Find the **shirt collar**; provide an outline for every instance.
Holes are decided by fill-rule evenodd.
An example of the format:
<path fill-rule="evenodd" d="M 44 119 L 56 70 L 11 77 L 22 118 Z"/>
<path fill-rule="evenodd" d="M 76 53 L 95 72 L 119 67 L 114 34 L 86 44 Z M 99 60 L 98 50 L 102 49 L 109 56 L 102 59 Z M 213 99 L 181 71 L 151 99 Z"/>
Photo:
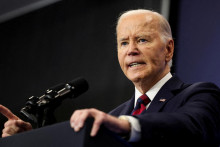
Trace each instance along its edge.
<path fill-rule="evenodd" d="M 145 93 L 149 98 L 152 102 L 154 98 L 161 88 L 172 76 L 170 72 L 167 74 L 159 81 L 151 88 Z M 135 104 L 137 100 L 141 95 L 144 95 L 140 92 L 139 92 L 137 88 L 135 86 Z"/>

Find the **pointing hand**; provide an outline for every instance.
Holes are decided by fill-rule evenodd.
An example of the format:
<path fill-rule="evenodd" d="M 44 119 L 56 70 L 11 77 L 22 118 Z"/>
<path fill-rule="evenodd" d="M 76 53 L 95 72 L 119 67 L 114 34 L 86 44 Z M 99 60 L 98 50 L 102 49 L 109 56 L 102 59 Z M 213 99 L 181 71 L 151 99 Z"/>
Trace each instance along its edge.
<path fill-rule="evenodd" d="M 13 135 L 17 133 L 18 133 L 26 131 L 33 129 L 32 128 L 31 124 L 22 120 L 10 111 L 9 109 L 4 106 L 0 104 L 0 113 L 4 115 L 4 116 L 8 118 L 8 122 L 7 120 L 4 125 L 4 129 L 2 131 L 2 137 L 5 137 Z"/>

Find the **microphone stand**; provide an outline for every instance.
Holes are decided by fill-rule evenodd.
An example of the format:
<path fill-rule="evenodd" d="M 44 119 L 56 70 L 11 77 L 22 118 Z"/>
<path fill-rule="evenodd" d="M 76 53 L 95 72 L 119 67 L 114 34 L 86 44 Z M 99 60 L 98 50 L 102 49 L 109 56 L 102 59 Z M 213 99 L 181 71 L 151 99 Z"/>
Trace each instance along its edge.
<path fill-rule="evenodd" d="M 59 106 L 59 104 L 53 105 L 52 107 L 52 105 L 37 107 L 38 108 L 34 107 L 31 108 L 30 105 L 28 105 L 21 109 L 20 113 L 27 119 L 38 128 L 42 127 L 56 123 L 56 120 L 54 114 L 55 109 Z M 30 103 L 30 101 L 30 100 L 26 102 L 29 103 Z"/>
<path fill-rule="evenodd" d="M 47 90 L 44 95 L 43 95 L 39 97 L 32 96 L 27 100 L 26 105 L 25 107 L 20 110 L 20 113 L 33 123 L 35 124 L 37 128 L 39 128 L 47 125 L 54 124 L 56 121 L 54 114 L 55 109 L 59 106 L 64 98 L 73 98 L 78 96 L 88 90 L 88 84 L 86 80 L 80 77 L 66 84 L 61 83 Z"/>
<path fill-rule="evenodd" d="M 55 109 L 61 104 L 62 100 L 62 99 L 57 98 L 58 89 L 62 89 L 59 87 L 63 87 L 66 85 L 64 84 L 59 84 L 47 90 L 45 94 L 40 97 L 31 96 L 28 100 L 27 99 L 26 106 L 20 110 L 20 113 L 24 116 L 36 126 L 36 128 L 38 128 L 42 127 L 56 123 L 56 120 L 54 114 Z"/>

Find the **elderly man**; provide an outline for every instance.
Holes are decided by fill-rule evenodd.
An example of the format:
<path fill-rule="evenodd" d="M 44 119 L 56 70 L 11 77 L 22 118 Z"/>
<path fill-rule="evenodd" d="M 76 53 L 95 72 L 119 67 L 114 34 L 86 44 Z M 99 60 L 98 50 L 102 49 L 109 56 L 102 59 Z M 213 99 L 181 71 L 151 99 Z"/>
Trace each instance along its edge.
<path fill-rule="evenodd" d="M 211 83 L 206 83 L 184 84 L 178 77 L 171 75 L 170 70 L 174 49 L 174 42 L 172 38 L 170 26 L 166 20 L 158 13 L 147 10 L 132 10 L 121 15 L 118 21 L 117 28 L 118 58 L 121 68 L 128 79 L 131 80 L 135 87 L 135 94 L 131 99 L 114 109 L 108 114 L 93 108 L 89 109 L 76 110 L 71 117 L 70 122 L 71 126 L 75 131 L 79 131 L 84 125 L 85 120 L 89 117 L 95 118 L 91 132 L 91 136 L 95 136 L 98 132 L 100 125 L 103 125 L 112 131 L 126 138 L 135 146 L 145 145 L 146 146 L 159 146 L 163 145 L 176 146 L 212 146 L 218 146 L 220 137 L 220 93 L 218 87 Z M 3 131 L 3 136 L 11 135 L 21 130 L 29 130 L 31 126 L 17 118 L 8 110 L 2 107 L 6 116 L 15 117 L 17 121 L 13 119 L 7 122 Z M 22 125 L 23 129 L 18 129 Z"/>

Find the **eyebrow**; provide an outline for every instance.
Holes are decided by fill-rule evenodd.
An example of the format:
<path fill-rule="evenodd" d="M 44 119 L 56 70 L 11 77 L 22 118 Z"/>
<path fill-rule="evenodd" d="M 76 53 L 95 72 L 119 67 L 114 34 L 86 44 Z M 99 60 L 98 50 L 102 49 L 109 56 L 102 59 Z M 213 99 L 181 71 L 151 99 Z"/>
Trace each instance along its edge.
<path fill-rule="evenodd" d="M 120 43 L 122 41 L 128 40 L 128 36 L 127 38 L 123 38 L 119 39 Z"/>
<path fill-rule="evenodd" d="M 150 37 L 150 35 L 139 35 L 135 37 L 135 39 L 144 38 Z M 124 38 L 119 39 L 120 43 L 122 41 L 128 40 L 128 37 Z"/>

